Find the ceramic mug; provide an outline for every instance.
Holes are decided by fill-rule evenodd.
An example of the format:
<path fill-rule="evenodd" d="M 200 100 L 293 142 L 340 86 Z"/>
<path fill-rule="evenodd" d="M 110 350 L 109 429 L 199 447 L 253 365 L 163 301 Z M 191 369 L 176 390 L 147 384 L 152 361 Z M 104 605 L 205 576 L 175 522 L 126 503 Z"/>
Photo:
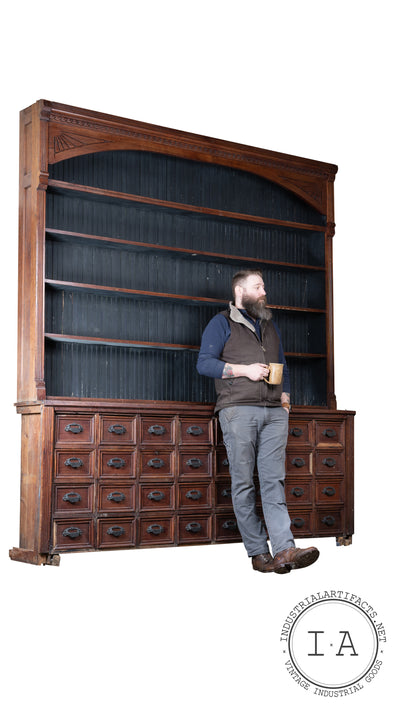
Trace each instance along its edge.
<path fill-rule="evenodd" d="M 279 363 L 271 363 L 268 365 L 269 369 L 269 373 L 268 378 L 264 378 L 265 382 L 271 385 L 278 385 L 282 382 L 283 368 L 283 364 Z"/>

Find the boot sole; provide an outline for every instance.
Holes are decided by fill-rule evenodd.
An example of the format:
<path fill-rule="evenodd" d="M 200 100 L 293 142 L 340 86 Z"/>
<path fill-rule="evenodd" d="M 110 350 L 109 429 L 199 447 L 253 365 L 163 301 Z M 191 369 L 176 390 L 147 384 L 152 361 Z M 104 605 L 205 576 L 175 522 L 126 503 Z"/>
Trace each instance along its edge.
<path fill-rule="evenodd" d="M 307 567 L 315 563 L 319 556 L 319 551 L 317 549 L 305 552 L 299 555 L 296 561 L 285 563 L 280 566 L 273 571 L 278 574 L 282 574 L 287 573 L 294 569 L 299 569 Z"/>

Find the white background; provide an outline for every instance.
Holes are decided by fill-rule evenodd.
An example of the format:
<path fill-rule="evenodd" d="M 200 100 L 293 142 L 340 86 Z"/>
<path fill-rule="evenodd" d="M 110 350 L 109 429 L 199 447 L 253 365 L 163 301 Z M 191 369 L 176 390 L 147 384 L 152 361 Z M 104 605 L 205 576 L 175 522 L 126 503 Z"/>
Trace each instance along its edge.
<path fill-rule="evenodd" d="M 339 701 L 318 699 L 296 686 L 285 671 L 279 637 L 281 624 L 294 605 L 308 594 L 325 589 L 348 590 L 368 600 L 385 624 L 389 639 L 381 672 L 369 687 L 342 702 L 355 709 L 393 707 L 388 698 L 396 691 L 398 670 L 394 663 L 398 610 L 395 576 L 399 552 L 395 502 L 399 489 L 397 309 L 399 239 L 398 42 L 395 1 L 275 1 L 129 2 L 22 2 L 3 8 L 1 53 L 2 81 L 1 138 L 2 349 L 1 468 L 2 518 L 1 534 L 3 689 L 8 698 L 3 708 L 80 709 L 85 708 L 196 711 L 206 708 L 266 709 L 276 702 L 299 709 L 330 706 Z M 19 509 L 19 416 L 15 414 L 16 380 L 18 148 L 19 111 L 41 98 L 337 164 L 340 168 L 335 182 L 336 228 L 334 252 L 336 388 L 339 409 L 356 409 L 356 533 L 351 547 L 336 547 L 333 539 L 318 542 L 322 556 L 314 567 L 283 576 L 254 573 L 241 545 L 64 555 L 59 568 L 24 565 L 8 560 L 8 549 L 18 545 Z M 380 380 L 373 377 L 379 362 Z"/>

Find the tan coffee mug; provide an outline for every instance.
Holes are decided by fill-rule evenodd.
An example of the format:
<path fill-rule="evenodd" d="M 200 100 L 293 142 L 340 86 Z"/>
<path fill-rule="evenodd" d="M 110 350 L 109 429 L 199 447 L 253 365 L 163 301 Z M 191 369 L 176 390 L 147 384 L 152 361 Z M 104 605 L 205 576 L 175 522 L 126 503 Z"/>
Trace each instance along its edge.
<path fill-rule="evenodd" d="M 279 363 L 270 363 L 268 367 L 270 368 L 268 378 L 264 378 L 265 382 L 271 385 L 278 385 L 282 382 L 283 368 L 283 364 Z"/>

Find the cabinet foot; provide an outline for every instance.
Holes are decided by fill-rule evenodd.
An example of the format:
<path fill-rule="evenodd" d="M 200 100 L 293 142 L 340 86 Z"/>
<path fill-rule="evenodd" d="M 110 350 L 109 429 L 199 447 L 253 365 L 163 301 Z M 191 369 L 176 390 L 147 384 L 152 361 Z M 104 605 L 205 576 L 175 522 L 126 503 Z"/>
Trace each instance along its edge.
<path fill-rule="evenodd" d="M 339 546 L 348 546 L 352 544 L 352 535 L 347 535 L 349 536 L 340 536 L 336 538 L 336 545 Z"/>
<path fill-rule="evenodd" d="M 35 551 L 19 548 L 14 547 L 9 551 L 9 555 L 10 559 L 20 562 L 23 562 L 35 565 L 49 565 L 58 566 L 60 562 L 60 557 L 58 554 L 52 555 L 46 554 L 42 554 Z"/>

